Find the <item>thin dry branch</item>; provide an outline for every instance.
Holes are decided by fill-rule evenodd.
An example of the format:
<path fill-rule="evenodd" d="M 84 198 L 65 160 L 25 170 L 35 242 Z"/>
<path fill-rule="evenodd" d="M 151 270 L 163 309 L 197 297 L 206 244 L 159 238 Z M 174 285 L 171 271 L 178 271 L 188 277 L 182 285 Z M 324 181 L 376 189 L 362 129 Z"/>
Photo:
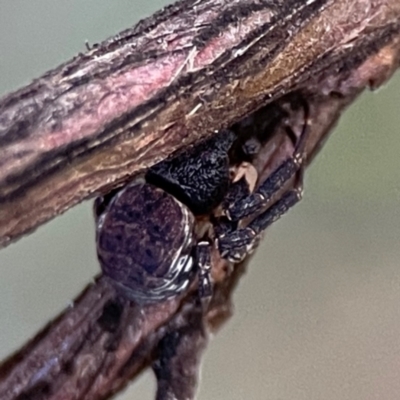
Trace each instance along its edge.
<path fill-rule="evenodd" d="M 165 157 L 173 151 L 227 126 L 264 105 L 294 90 L 305 90 L 311 93 L 321 93 L 321 81 L 328 77 L 344 79 L 380 50 L 398 39 L 400 22 L 400 3 L 396 0 L 312 0 L 306 1 L 182 0 L 116 36 L 96 46 L 36 80 L 31 84 L 0 100 L 0 245 L 5 245 L 83 200 L 121 184 L 134 174 Z M 376 69 L 397 64 L 397 48 L 376 62 Z M 361 89 L 369 80 L 381 79 L 382 73 L 368 71 L 355 86 Z M 325 85 L 326 94 L 335 89 Z"/>
<path fill-rule="evenodd" d="M 217 281 L 212 301 L 204 317 L 193 293 L 152 306 L 140 307 L 119 294 L 105 278 L 100 278 L 83 292 L 70 308 L 52 322 L 28 344 L 0 367 L 0 397 L 5 400 L 13 400 L 26 398 L 57 399 L 106 399 L 123 388 L 145 368 L 152 364 L 158 383 L 157 399 L 189 399 L 194 397 L 201 353 L 206 343 L 208 329 L 216 330 L 231 314 L 231 295 L 236 283 L 243 272 L 244 265 L 236 268 L 231 275 L 223 274 Z M 316 153 L 343 109 L 357 92 L 352 92 L 352 96 L 325 95 L 309 97 L 310 106 L 311 130 L 308 145 L 310 159 Z M 278 151 L 267 159 L 265 167 L 267 176 L 274 166 L 289 155 L 278 146 Z M 358 82 L 362 68 L 348 78 L 351 83 Z M 343 89 L 348 87 L 346 81 L 337 81 Z"/>
<path fill-rule="evenodd" d="M 3 153 L 0 170 L 0 242 L 4 245 L 77 203 L 100 191 L 106 191 L 179 148 L 210 134 L 216 129 L 227 126 L 256 110 L 285 96 L 300 92 L 309 104 L 311 125 L 307 145 L 309 163 L 318 151 L 342 112 L 365 87 L 378 87 L 400 64 L 400 5 L 397 0 L 311 1 L 260 2 L 220 1 L 183 1 L 92 49 L 0 101 L 0 143 Z M 243 271 L 242 267 L 218 279 L 211 303 L 203 315 L 192 293 L 154 306 L 139 307 L 122 296 L 103 277 L 87 288 L 75 303 L 26 346 L 0 367 L 0 397 L 5 400 L 29 398 L 105 399 L 123 387 L 145 367 L 152 365 L 158 379 L 158 398 L 193 398 L 198 364 L 208 328 L 217 329 L 230 314 L 230 296 L 237 280 Z M 288 155 L 283 148 L 265 161 L 266 170 Z M 183 381 L 173 373 L 181 369 L 191 371 Z M 165 351 L 174 348 L 173 356 Z"/>

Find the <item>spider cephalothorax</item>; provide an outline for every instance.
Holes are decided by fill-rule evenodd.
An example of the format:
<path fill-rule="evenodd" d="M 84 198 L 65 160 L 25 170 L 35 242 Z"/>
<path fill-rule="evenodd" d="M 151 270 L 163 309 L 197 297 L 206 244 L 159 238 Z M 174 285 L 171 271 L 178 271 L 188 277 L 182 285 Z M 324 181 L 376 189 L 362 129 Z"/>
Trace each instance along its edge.
<path fill-rule="evenodd" d="M 244 174 L 239 180 L 232 176 L 232 169 L 238 170 L 244 157 L 248 165 L 264 143 L 254 135 L 244 139 L 232 130 L 222 130 L 211 138 L 150 168 L 145 177 L 134 181 L 112 195 L 96 201 L 98 254 L 103 273 L 137 302 L 145 303 L 159 301 L 178 294 L 187 289 L 198 270 L 200 296 L 211 296 L 211 251 L 217 250 L 221 258 L 233 263 L 241 262 L 256 246 L 263 231 L 301 198 L 301 187 L 302 145 L 305 135 L 304 130 L 294 138 L 294 153 L 285 160 L 262 182 L 258 182 L 257 189 L 252 192 Z M 269 206 L 270 200 L 295 174 L 300 177 L 294 189 L 288 189 L 276 202 Z M 198 229 L 198 225 L 204 223 L 204 215 L 212 229 Z M 241 221 L 245 218 L 249 222 L 242 227 Z"/>

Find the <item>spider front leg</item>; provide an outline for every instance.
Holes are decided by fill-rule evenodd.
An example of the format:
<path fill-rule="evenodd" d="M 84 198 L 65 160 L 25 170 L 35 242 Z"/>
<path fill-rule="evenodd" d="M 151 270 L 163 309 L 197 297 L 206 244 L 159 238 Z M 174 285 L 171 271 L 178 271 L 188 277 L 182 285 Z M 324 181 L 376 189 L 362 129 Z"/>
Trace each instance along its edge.
<path fill-rule="evenodd" d="M 305 146 L 307 142 L 309 130 L 308 127 L 310 123 L 309 114 L 309 110 L 307 102 L 303 101 L 302 105 L 304 109 L 304 125 L 292 156 L 281 163 L 273 173 L 260 185 L 256 191 L 248 196 L 244 196 L 239 200 L 235 200 L 229 203 L 226 207 L 225 213 L 228 218 L 233 221 L 238 221 L 248 216 L 256 214 L 270 202 L 271 198 L 287 184 L 287 182 L 297 174 L 297 180 L 301 182 L 304 168 L 304 161 L 306 157 L 305 150 Z M 291 131 L 291 137 L 296 137 L 290 127 L 286 128 Z M 298 185 L 301 186 L 302 182 Z"/>
<path fill-rule="evenodd" d="M 300 155 L 296 154 L 293 157 L 287 160 L 275 170 L 269 178 L 251 195 L 236 202 L 230 204 L 226 212 L 227 217 L 233 221 L 237 221 L 251 215 L 256 213 L 268 203 L 274 194 L 278 192 L 295 174 L 300 169 L 302 168 L 302 159 Z"/>
<path fill-rule="evenodd" d="M 200 299 L 205 299 L 210 298 L 213 292 L 212 288 L 211 269 L 211 251 L 212 247 L 211 243 L 206 240 L 201 240 L 197 245 L 195 249 L 195 261 L 198 267 L 198 282 L 199 280 L 198 289 Z"/>
<path fill-rule="evenodd" d="M 221 256 L 229 261 L 236 263 L 241 261 L 257 247 L 262 232 L 278 219 L 300 200 L 302 196 L 304 161 L 306 157 L 305 150 L 309 132 L 308 127 L 310 123 L 308 105 L 304 100 L 302 104 L 304 111 L 304 125 L 291 157 L 282 162 L 275 170 L 253 193 L 249 193 L 248 187 L 243 179 L 232 187 L 231 193 L 227 194 L 224 206 L 224 212 L 227 218 L 232 224 L 236 223 L 236 229 L 217 229 L 217 244 Z M 283 190 L 292 178 L 296 179 L 293 188 L 284 192 L 281 198 L 269 208 L 265 209 L 275 194 Z M 237 228 L 240 221 L 247 217 L 253 219 L 245 228 Z M 291 138 L 297 136 L 288 128 L 292 134 Z"/>
<path fill-rule="evenodd" d="M 222 233 L 217 239 L 218 248 L 222 258 L 226 259 L 231 262 L 237 263 L 240 262 L 257 247 L 262 233 L 267 228 L 284 214 L 302 198 L 302 189 L 300 185 L 284 193 L 283 197 L 265 211 L 256 217 L 249 225 L 244 228 L 240 228 L 226 233 Z"/>

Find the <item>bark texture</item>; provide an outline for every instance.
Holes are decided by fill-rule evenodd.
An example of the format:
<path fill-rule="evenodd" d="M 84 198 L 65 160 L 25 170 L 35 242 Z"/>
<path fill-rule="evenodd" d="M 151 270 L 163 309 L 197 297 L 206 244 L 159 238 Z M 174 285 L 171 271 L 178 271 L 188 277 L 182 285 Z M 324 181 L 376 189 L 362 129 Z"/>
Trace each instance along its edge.
<path fill-rule="evenodd" d="M 298 90 L 314 93 L 321 93 L 321 81 L 329 77 L 333 80 L 344 79 L 387 45 L 396 47 L 377 62 L 375 68 L 397 65 L 397 44 L 400 27 L 400 3 L 396 0 L 267 0 L 183 0 L 142 21 L 136 26 L 102 43 L 37 79 L 29 85 L 0 99 L 0 245 L 4 246 L 83 200 L 122 184 L 135 174 L 177 150 L 239 120 L 244 116 L 288 93 Z M 370 80 L 381 79 L 382 73 L 368 71 L 371 76 L 354 85 L 359 88 Z"/>
<path fill-rule="evenodd" d="M 389 78 L 400 64 L 400 3 L 396 0 L 292 0 L 280 1 L 184 0 L 171 6 L 48 73 L 28 86 L 0 100 L 0 243 L 4 246 L 81 201 L 123 183 L 132 176 L 177 150 L 241 119 L 257 110 L 259 115 L 267 115 L 274 103 L 299 94 L 308 101 L 310 132 L 306 146 L 308 163 L 317 154 L 343 110 L 367 87 L 375 88 Z M 103 276 L 88 287 L 73 305 L 0 367 L 0 398 L 6 400 L 39 399 L 106 399 L 122 388 L 144 368 L 151 365 L 158 379 L 158 399 L 190 399 L 194 396 L 201 353 L 207 341 L 207 331 L 217 329 L 231 314 L 230 296 L 245 266 L 237 266 L 231 274 L 219 266 L 218 260 L 212 263 L 215 286 L 213 298 L 206 309 L 202 309 L 196 299 L 195 291 L 156 305 L 140 307 L 124 297 Z M 261 172 L 268 176 L 277 164 L 291 155 L 289 147 L 271 142 L 266 151 Z"/>

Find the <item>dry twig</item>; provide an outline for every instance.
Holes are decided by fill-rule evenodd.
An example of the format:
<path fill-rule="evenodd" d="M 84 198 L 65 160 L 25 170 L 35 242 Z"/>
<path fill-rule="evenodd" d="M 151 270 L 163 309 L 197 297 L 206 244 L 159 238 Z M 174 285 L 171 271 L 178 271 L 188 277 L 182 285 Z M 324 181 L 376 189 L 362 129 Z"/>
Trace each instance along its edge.
<path fill-rule="evenodd" d="M 366 87 L 375 88 L 388 78 L 399 65 L 400 43 L 400 5 L 397 0 L 346 0 L 270 1 L 186 0 L 171 6 L 43 76 L 28 86 L 0 100 L 0 146 L 2 153 L 0 168 L 0 243 L 4 246 L 81 201 L 125 182 L 128 178 L 177 150 L 239 120 L 243 117 L 282 98 L 300 93 L 308 102 L 310 109 L 311 133 L 307 143 L 309 162 L 319 149 L 342 111 Z M 0 368 L 0 394 L 2 399 L 44 398 L 103 399 L 117 391 L 146 366 L 152 364 L 158 378 L 158 398 L 193 398 L 199 357 L 206 340 L 206 330 L 220 325 L 230 314 L 230 294 L 243 269 L 237 268 L 231 276 L 225 276 L 216 285 L 214 297 L 204 319 L 200 318 L 198 304 L 190 294 L 161 304 L 140 308 L 122 296 L 103 278 L 87 288 L 75 304 Z M 267 167 L 286 155 L 283 150 L 266 161 Z M 183 379 L 180 370 L 191 371 Z"/>

